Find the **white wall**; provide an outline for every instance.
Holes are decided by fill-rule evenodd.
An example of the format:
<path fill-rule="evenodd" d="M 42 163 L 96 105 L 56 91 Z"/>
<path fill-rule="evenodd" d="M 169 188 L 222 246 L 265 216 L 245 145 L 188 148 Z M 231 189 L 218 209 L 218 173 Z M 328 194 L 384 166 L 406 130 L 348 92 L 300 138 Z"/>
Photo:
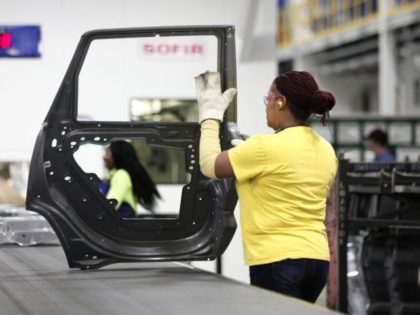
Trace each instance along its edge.
<path fill-rule="evenodd" d="M 56 93 L 81 35 L 88 30 L 101 28 L 184 25 L 207 25 L 234 24 L 237 30 L 238 58 L 238 124 L 244 134 L 266 133 L 270 131 L 265 124 L 265 109 L 262 99 L 276 73 L 275 38 L 276 16 L 276 0 L 178 0 L 156 0 L 152 1 L 140 0 L 40 0 L 36 1 L 22 0 L 1 0 L 0 20 L 2 25 L 40 25 L 42 34 L 41 59 L 0 59 L 0 161 L 29 161 L 37 134 Z M 226 275 L 246 282 L 248 278 L 247 270 L 243 265 L 239 230 L 224 256 L 223 265 Z M 248 50 L 240 59 L 242 46 Z M 215 268 L 211 264 L 206 263 L 209 269 Z M 236 215 L 240 214 L 237 208 Z"/>
<path fill-rule="evenodd" d="M 37 133 L 60 84 L 81 34 L 88 30 L 100 28 L 182 25 L 232 24 L 238 28 L 237 39 L 241 43 L 243 35 L 239 33 L 244 27 L 249 1 L 233 0 L 215 0 L 210 2 L 203 0 L 187 0 L 174 2 L 170 0 L 141 1 L 135 0 L 118 1 L 114 0 L 101 1 L 97 0 L 87 1 L 77 0 L 73 1 L 41 0 L 35 2 L 26 0 L 1 0 L 0 20 L 2 25 L 26 25 L 30 24 L 41 25 L 42 36 L 41 59 L 0 59 L 0 84 L 1 88 L 0 107 L 0 161 L 29 160 Z M 254 84 L 268 84 L 275 72 L 275 58 L 274 54 L 269 66 L 266 60 L 261 67 L 249 67 L 238 64 L 238 74 L 242 76 L 238 79 L 239 99 L 252 103 L 256 101 L 261 102 L 257 96 L 260 91 L 253 88 Z M 274 43 L 275 25 L 275 0 L 259 1 L 260 12 L 265 16 L 258 18 L 258 36 L 262 32 L 272 31 Z M 256 127 L 249 130 L 259 132 Z M 241 112 L 241 118 L 247 115 Z M 240 104 L 240 112 L 244 107 Z M 248 44 L 250 38 L 248 33 Z"/>

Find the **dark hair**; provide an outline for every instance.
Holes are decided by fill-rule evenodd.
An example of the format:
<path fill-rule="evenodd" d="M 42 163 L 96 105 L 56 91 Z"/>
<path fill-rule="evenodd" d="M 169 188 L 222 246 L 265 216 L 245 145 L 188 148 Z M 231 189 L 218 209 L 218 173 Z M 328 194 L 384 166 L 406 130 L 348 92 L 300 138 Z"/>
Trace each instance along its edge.
<path fill-rule="evenodd" d="M 318 85 L 312 75 L 305 71 L 292 71 L 279 75 L 274 81 L 275 87 L 280 93 L 286 97 L 290 110 L 295 118 L 303 122 L 306 122 L 312 114 L 320 116 L 323 124 L 325 125 L 329 117 L 329 111 L 335 106 L 335 99 L 331 92 L 319 90 Z"/>
<path fill-rule="evenodd" d="M 154 182 L 146 170 L 139 161 L 134 148 L 131 143 L 123 140 L 119 140 L 117 141 L 113 141 L 110 146 L 110 150 L 114 161 L 115 168 L 119 169 L 123 169 L 127 171 L 131 179 L 134 193 L 137 196 L 139 203 L 147 209 L 152 210 L 154 207 L 156 202 L 156 198 L 161 198 Z"/>
<path fill-rule="evenodd" d="M 375 142 L 384 147 L 387 147 L 388 145 L 388 134 L 380 129 L 376 129 L 372 131 L 371 131 L 367 137 L 367 139 Z"/>

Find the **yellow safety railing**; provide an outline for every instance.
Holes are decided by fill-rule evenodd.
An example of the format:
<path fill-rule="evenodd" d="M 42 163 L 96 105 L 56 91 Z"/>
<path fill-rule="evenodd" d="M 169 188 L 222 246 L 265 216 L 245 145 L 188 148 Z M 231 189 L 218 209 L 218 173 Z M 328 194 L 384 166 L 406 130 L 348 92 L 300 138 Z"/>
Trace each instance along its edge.
<path fill-rule="evenodd" d="M 280 49 L 305 43 L 334 35 L 350 29 L 360 28 L 377 22 L 379 14 L 380 6 L 384 1 L 388 1 L 388 10 L 387 15 L 391 17 L 396 15 L 403 14 L 411 10 L 415 10 L 420 9 L 420 0 L 303 0 L 297 1 L 290 0 L 281 8 L 279 8 L 278 21 L 277 43 Z"/>
<path fill-rule="evenodd" d="M 389 8 L 389 12 L 388 12 L 390 16 L 394 16 L 402 14 L 415 10 L 420 9 L 420 0 L 394 0 Z"/>

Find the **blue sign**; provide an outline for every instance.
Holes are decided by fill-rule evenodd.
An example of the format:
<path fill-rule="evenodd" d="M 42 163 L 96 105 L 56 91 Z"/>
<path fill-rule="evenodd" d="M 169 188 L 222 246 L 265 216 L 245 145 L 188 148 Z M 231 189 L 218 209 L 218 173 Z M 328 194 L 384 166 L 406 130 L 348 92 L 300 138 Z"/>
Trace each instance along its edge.
<path fill-rule="evenodd" d="M 0 26 L 0 57 L 40 57 L 41 55 L 39 51 L 39 45 L 41 37 L 41 33 L 40 26 Z"/>

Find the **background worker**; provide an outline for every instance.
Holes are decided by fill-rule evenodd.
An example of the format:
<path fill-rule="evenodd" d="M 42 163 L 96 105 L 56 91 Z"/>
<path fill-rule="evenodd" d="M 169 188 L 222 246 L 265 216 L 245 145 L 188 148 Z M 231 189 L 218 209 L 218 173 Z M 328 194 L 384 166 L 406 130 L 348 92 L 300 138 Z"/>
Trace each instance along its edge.
<path fill-rule="evenodd" d="M 292 71 L 279 76 L 272 82 L 264 99 L 268 126 L 274 130 L 274 134 L 253 136 L 237 147 L 221 152 L 219 138 L 219 124 L 223 119 L 223 114 L 236 93 L 236 89 L 230 89 L 221 94 L 220 74 L 207 72 L 196 77 L 197 98 L 201 128 L 200 151 L 200 166 L 203 174 L 211 178 L 235 177 L 240 206 L 245 263 L 250 266 L 250 280 L 251 284 L 299 298 L 311 302 L 315 302 L 326 283 L 330 258 L 327 237 L 324 223 L 327 197 L 337 169 L 337 160 L 332 146 L 305 123 L 311 115 L 319 115 L 325 125 L 328 118 L 328 114 L 335 104 L 335 99 L 331 93 L 319 90 L 314 78 L 307 72 Z"/>
<path fill-rule="evenodd" d="M 388 137 L 387 133 L 380 129 L 375 129 L 369 133 L 366 139 L 368 149 L 372 151 L 375 155 L 374 162 L 391 162 L 395 161 L 395 157 L 389 148 Z"/>
<path fill-rule="evenodd" d="M 155 184 L 146 170 L 139 161 L 134 148 L 131 143 L 123 140 L 113 142 L 106 148 L 104 158 L 105 165 L 109 172 L 109 183 L 101 186 L 101 192 L 105 195 L 107 199 L 117 199 L 117 204 L 116 209 L 121 216 L 127 218 L 133 218 L 141 213 L 136 205 L 139 204 L 146 209 L 153 211 L 156 201 L 160 196 Z"/>

